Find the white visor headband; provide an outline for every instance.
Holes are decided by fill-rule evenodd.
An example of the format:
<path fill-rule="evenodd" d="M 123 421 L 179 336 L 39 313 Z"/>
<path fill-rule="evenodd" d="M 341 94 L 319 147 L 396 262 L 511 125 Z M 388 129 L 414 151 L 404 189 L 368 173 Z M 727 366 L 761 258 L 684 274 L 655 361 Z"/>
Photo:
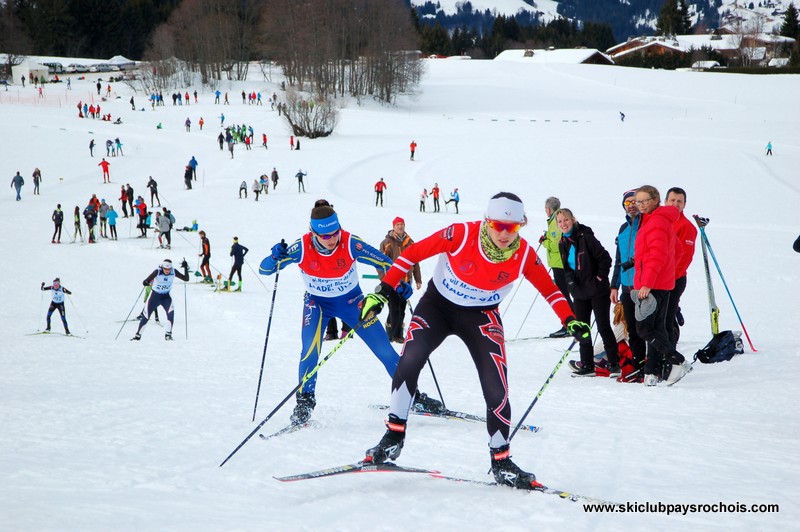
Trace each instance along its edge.
<path fill-rule="evenodd" d="M 525 218 L 524 205 L 520 202 L 504 197 L 490 199 L 486 213 L 486 218 L 491 220 L 506 221 L 511 221 L 525 223 Z"/>

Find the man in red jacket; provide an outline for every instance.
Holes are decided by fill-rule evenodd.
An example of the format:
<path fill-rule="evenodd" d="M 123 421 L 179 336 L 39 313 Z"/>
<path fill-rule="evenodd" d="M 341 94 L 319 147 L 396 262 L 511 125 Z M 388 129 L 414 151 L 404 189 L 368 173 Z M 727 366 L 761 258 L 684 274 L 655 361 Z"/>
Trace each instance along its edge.
<path fill-rule="evenodd" d="M 676 320 L 679 308 L 680 299 L 687 285 L 687 270 L 693 259 L 697 234 L 697 229 L 687 218 L 683 213 L 686 203 L 686 193 L 684 189 L 677 187 L 668 189 L 665 205 L 671 205 L 679 210 L 679 218 L 673 225 L 677 238 L 676 254 L 680 257 L 676 260 L 675 286 L 670 293 L 666 319 L 667 333 L 674 348 L 677 344 L 678 338 L 678 329 L 679 325 Z"/>
<path fill-rule="evenodd" d="M 633 297 L 636 304 L 637 334 L 647 342 L 647 354 L 644 372 L 644 386 L 656 386 L 663 360 L 674 365 L 667 379 L 668 385 L 676 382 L 689 371 L 690 366 L 683 356 L 677 352 L 671 343 L 666 329 L 666 317 L 670 291 L 675 287 L 676 247 L 677 238 L 673 226 L 679 217 L 679 212 L 674 206 L 660 206 L 660 193 L 655 187 L 646 185 L 639 188 L 635 195 L 636 204 L 642 214 L 634 250 L 635 269 Z"/>

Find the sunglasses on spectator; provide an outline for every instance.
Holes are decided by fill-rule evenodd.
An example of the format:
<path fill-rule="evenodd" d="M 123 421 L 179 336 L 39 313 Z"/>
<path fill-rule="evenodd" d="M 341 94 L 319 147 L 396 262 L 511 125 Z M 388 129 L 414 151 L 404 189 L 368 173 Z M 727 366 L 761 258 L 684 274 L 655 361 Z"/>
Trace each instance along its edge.
<path fill-rule="evenodd" d="M 339 236 L 341 230 L 337 228 L 337 230 L 331 233 L 325 234 L 323 234 L 315 233 L 316 237 L 317 236 L 322 240 L 326 240 L 326 241 Z"/>
<path fill-rule="evenodd" d="M 636 203 L 636 201 L 632 199 L 628 200 L 623 201 L 623 205 L 627 207 L 628 206 L 635 205 Z"/>
<path fill-rule="evenodd" d="M 486 219 L 486 223 L 489 227 L 498 232 L 506 231 L 510 233 L 514 233 L 519 231 L 524 224 L 521 222 L 503 222 L 495 220 Z"/>

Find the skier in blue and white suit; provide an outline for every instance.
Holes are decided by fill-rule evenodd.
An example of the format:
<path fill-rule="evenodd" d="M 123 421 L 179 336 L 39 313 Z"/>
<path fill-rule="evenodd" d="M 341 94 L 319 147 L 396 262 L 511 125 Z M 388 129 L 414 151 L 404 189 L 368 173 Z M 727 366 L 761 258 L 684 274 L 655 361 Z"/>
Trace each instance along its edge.
<path fill-rule="evenodd" d="M 152 284 L 152 291 L 148 301 L 146 310 L 144 314 L 140 319 L 138 330 L 132 340 L 140 340 L 142 330 L 147 323 L 151 314 L 156 310 L 158 306 L 162 306 L 166 312 L 168 322 L 166 328 L 165 340 L 172 340 L 172 335 L 171 333 L 174 321 L 174 307 L 170 293 L 175 276 L 176 277 L 186 282 L 189 280 L 188 265 L 185 260 L 180 264 L 184 271 L 180 272 L 175 270 L 170 259 L 167 259 L 143 281 L 143 286 L 148 286 Z"/>
<path fill-rule="evenodd" d="M 41 290 L 44 291 L 52 290 L 52 300 L 47 313 L 46 320 L 46 328 L 45 332 L 50 332 L 51 328 L 51 317 L 54 311 L 58 310 L 63 324 L 66 335 L 71 335 L 67 322 L 64 302 L 65 300 L 65 294 L 69 296 L 72 292 L 61 285 L 59 278 L 55 278 L 51 286 L 46 287 L 44 282 L 41 283 Z"/>
<path fill-rule="evenodd" d="M 360 321 L 360 304 L 364 297 L 358 281 L 357 262 L 374 267 L 380 272 L 386 272 L 392 264 L 391 259 L 356 236 L 342 229 L 335 211 L 330 205 L 320 205 L 311 211 L 310 230 L 289 247 L 282 241 L 272 247 L 271 254 L 262 260 L 259 274 L 270 275 L 291 264 L 298 263 L 306 288 L 304 299 L 302 330 L 302 347 L 298 375 L 301 382 L 318 364 L 325 326 L 332 317 L 339 318 L 351 327 L 355 327 Z M 383 365 L 390 377 L 394 374 L 399 358 L 378 319 L 374 316 L 357 329 L 357 333 Z M 315 388 L 317 375 L 313 374 L 297 393 L 297 404 L 291 417 L 293 423 L 303 423 L 307 421 L 316 405 Z M 412 294 L 412 287 L 403 282 L 397 289 L 406 299 Z"/>

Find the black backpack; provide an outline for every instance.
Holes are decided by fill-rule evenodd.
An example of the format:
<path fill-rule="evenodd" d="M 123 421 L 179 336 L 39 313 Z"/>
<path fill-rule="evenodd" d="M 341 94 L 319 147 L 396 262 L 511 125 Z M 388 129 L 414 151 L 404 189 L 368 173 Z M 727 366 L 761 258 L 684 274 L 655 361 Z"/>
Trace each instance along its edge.
<path fill-rule="evenodd" d="M 716 363 L 730 360 L 737 354 L 745 353 L 741 337 L 741 333 L 728 330 L 716 334 L 708 344 L 694 355 L 694 359 L 706 364 L 711 363 Z"/>

